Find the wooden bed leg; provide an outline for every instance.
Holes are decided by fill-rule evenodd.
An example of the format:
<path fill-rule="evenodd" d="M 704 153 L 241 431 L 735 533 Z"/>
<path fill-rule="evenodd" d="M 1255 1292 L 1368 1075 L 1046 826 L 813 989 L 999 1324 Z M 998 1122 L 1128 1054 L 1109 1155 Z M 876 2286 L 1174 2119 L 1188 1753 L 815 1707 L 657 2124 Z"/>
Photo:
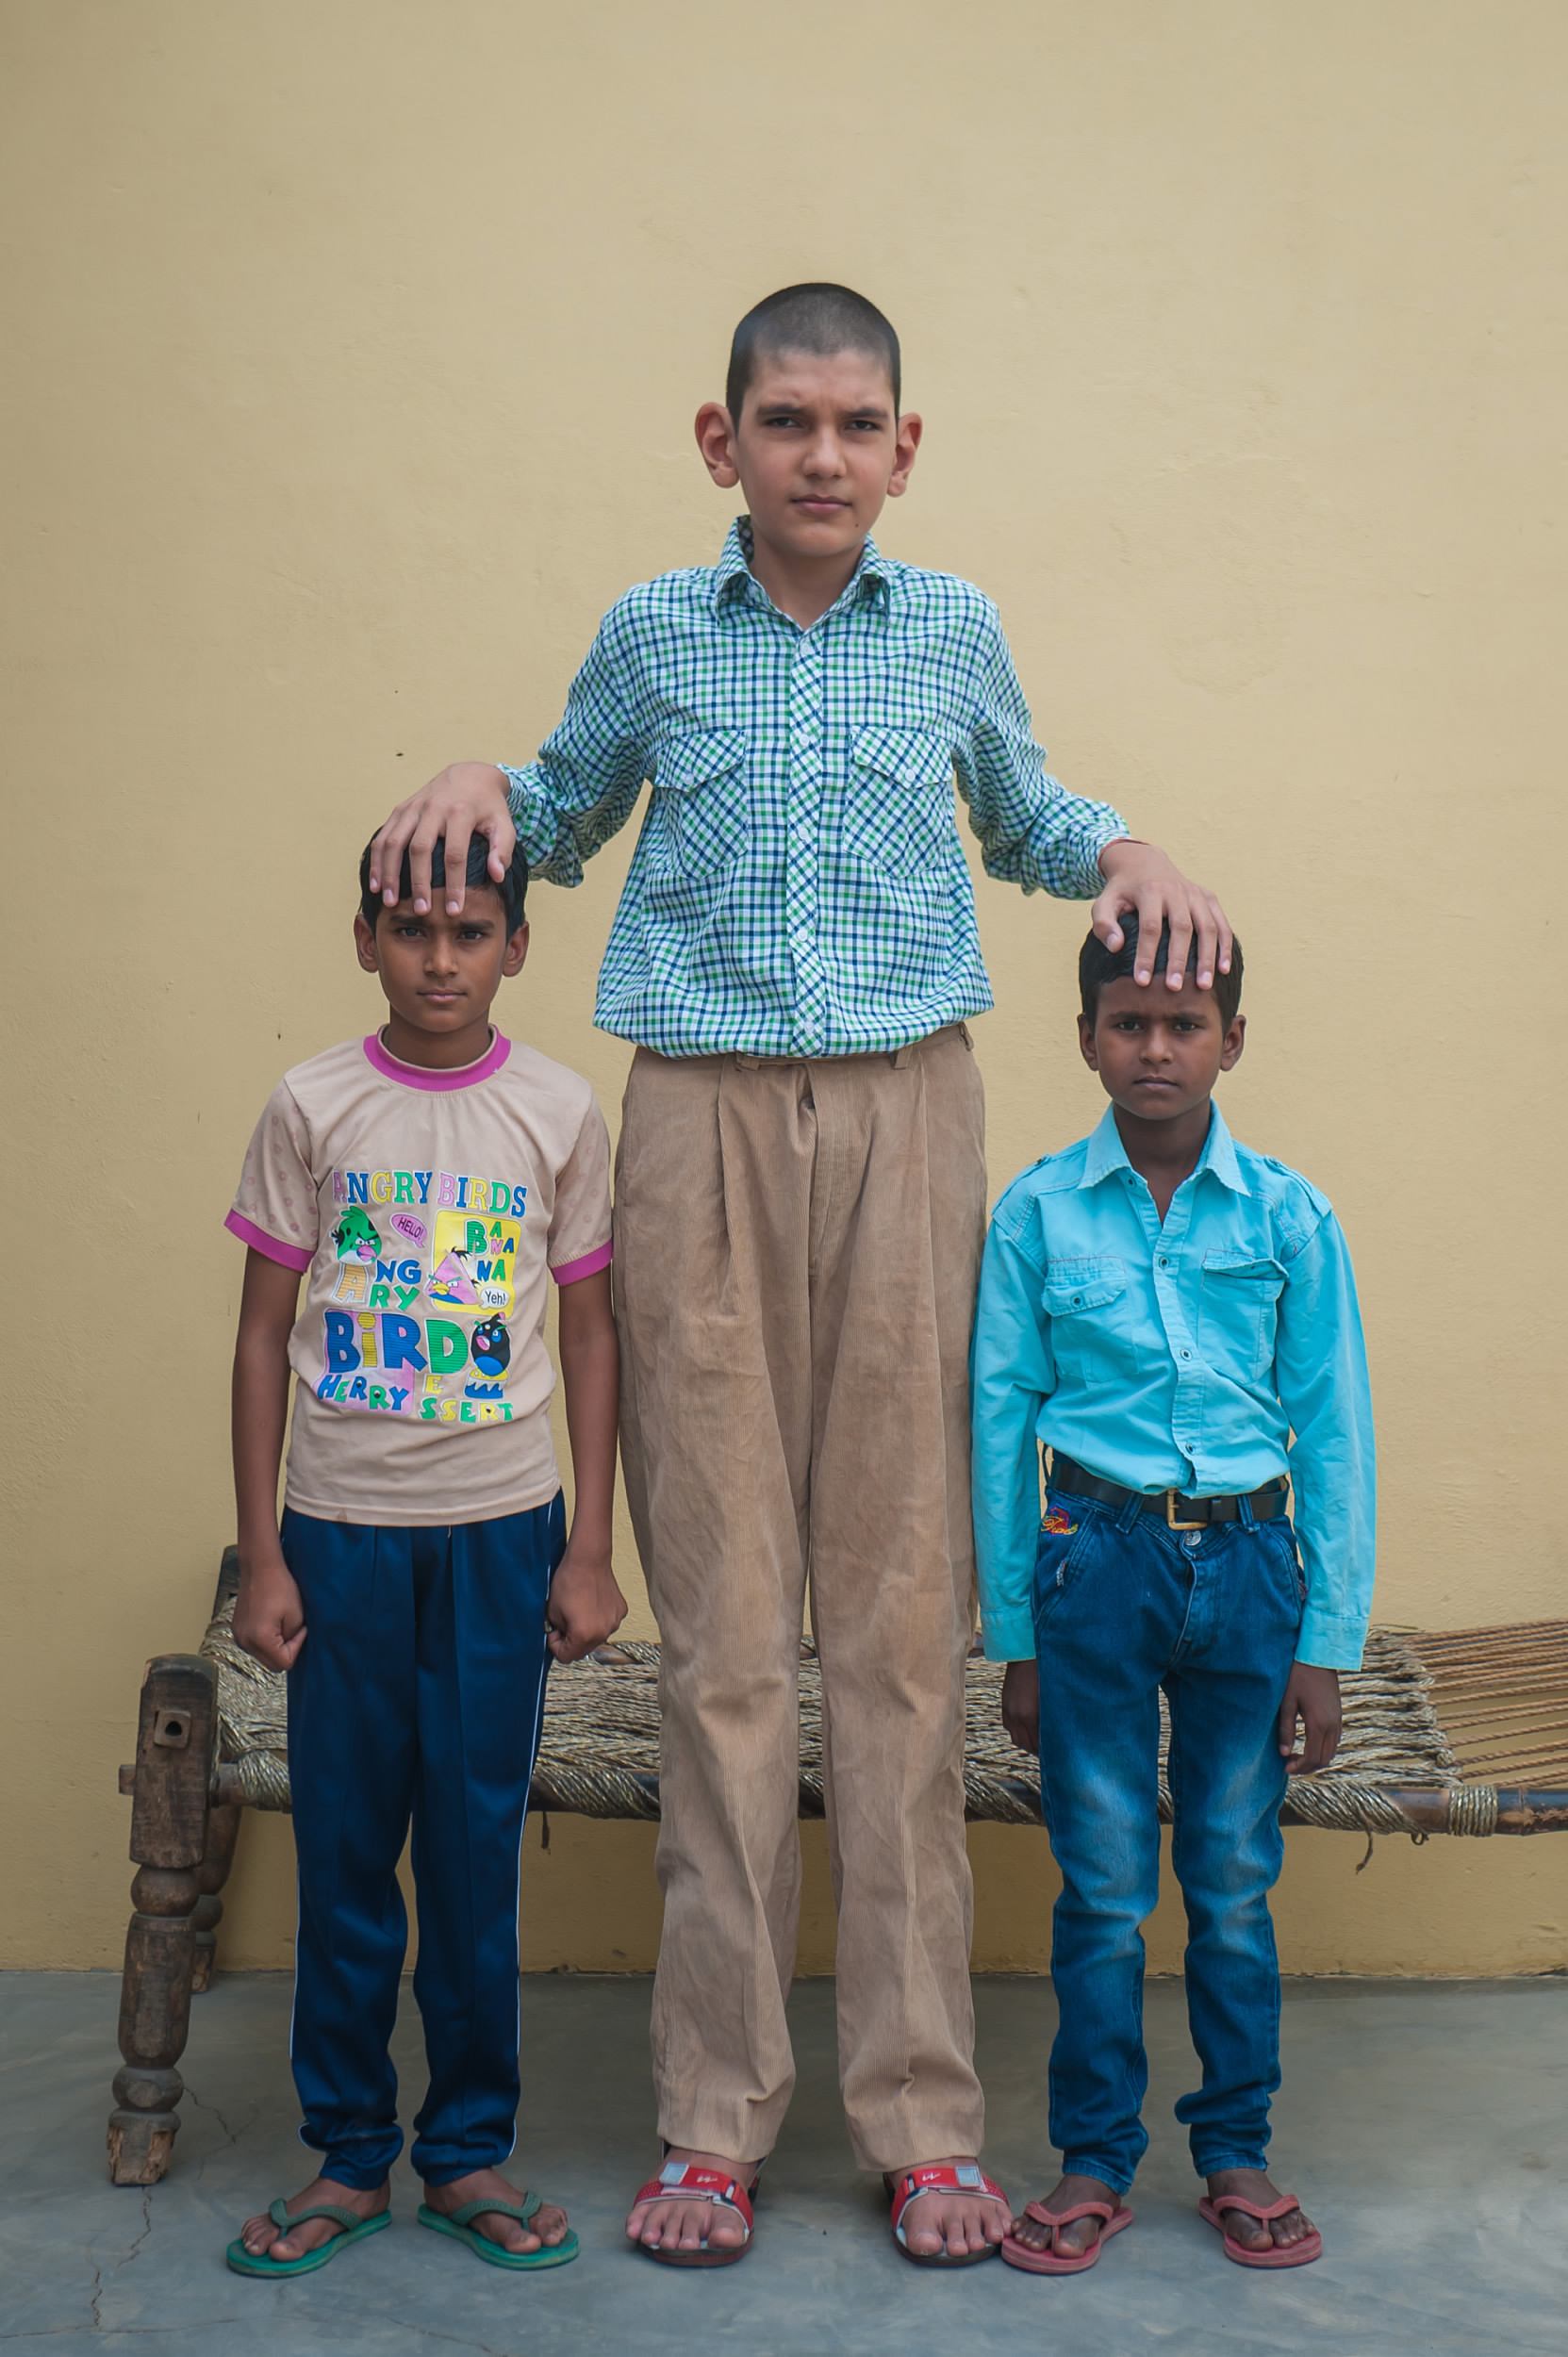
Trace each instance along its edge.
<path fill-rule="evenodd" d="M 196 1874 L 200 1895 L 193 1914 L 194 1940 L 192 1995 L 206 1993 L 210 1986 L 216 1964 L 216 1933 L 223 1912 L 221 1895 L 232 1866 L 241 1811 L 236 1804 L 213 1805 L 209 1811 L 206 1847 Z"/>
<path fill-rule="evenodd" d="M 141 1690 L 130 1848 L 138 1871 L 132 1885 L 133 1915 L 127 1931 L 118 2040 L 124 2064 L 112 2084 L 117 2105 L 108 2122 L 109 2174 L 116 2184 L 152 2185 L 160 2180 L 170 2164 L 184 2084 L 177 2068 L 188 2032 L 195 1952 L 194 1912 L 201 1890 L 199 1873 L 208 1844 L 208 1792 L 216 1742 L 216 1677 L 211 1664 L 196 1656 L 157 1656 L 149 1665 Z"/>

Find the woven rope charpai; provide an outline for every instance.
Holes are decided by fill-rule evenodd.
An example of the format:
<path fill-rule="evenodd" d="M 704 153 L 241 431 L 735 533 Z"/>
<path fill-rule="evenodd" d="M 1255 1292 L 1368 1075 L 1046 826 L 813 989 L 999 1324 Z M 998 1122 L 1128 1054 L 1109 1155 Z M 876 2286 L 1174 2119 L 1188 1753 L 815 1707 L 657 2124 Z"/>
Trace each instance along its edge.
<path fill-rule="evenodd" d="M 1286 1806 L 1290 1821 L 1373 1834 L 1420 1831 L 1390 1788 L 1449 1793 L 1449 1831 L 1478 1836 L 1494 1830 L 1499 1800 L 1492 1783 L 1466 1784 L 1466 1772 L 1520 1775 L 1506 1748 L 1506 1732 L 1516 1723 L 1527 1731 L 1529 1771 L 1553 1757 L 1544 1730 L 1562 1725 L 1568 1626 L 1551 1624 L 1530 1632 L 1476 1631 L 1432 1635 L 1378 1630 L 1369 1639 L 1362 1671 L 1344 1676 L 1345 1735 L 1334 1765 L 1327 1773 L 1294 1779 Z M 658 1818 L 659 1709 L 657 1645 L 629 1640 L 550 1677 L 534 1798 L 536 1805 L 601 1819 Z M 202 1650 L 218 1667 L 222 1750 L 243 1801 L 262 1808 L 288 1809 L 285 1680 L 256 1663 L 235 1644 L 228 1601 L 209 1626 Z M 1039 1821 L 1037 1764 L 1013 1748 L 999 1722 L 1000 1668 L 975 1657 L 968 1665 L 966 1704 L 966 1791 L 971 1820 L 1029 1824 Z M 800 1812 L 822 1814 L 820 1674 L 814 1655 L 801 1649 Z M 1433 1706 L 1434 1685 L 1449 1715 L 1477 1735 L 1470 1750 L 1451 1743 Z M 1162 1698 L 1160 1814 L 1172 1814 L 1164 1764 L 1168 1727 Z"/>

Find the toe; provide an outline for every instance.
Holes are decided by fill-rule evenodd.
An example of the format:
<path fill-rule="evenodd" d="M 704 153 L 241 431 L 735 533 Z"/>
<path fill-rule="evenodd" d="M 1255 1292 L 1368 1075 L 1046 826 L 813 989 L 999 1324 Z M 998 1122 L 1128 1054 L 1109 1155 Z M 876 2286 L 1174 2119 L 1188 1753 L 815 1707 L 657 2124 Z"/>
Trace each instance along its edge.
<path fill-rule="evenodd" d="M 569 2228 L 567 2214 L 553 2205 L 545 2205 L 536 2214 L 531 2225 L 536 2237 L 548 2247 L 554 2247 L 564 2240 Z"/>

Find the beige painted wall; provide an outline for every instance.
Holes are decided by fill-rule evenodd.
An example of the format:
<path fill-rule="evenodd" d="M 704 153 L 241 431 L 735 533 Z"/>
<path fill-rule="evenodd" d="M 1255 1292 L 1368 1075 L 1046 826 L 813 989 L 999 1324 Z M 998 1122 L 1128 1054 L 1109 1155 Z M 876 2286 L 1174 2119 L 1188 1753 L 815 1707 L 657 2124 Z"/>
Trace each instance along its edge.
<path fill-rule="evenodd" d="M 229 1515 L 224 1391 L 240 1255 L 219 1228 L 248 1128 L 276 1073 L 373 1014 L 347 938 L 354 857 L 394 795 L 460 752 L 526 755 L 550 722 L 600 611 L 628 580 L 713 552 L 727 520 L 690 448 L 691 411 L 720 386 L 728 327 L 751 299 L 789 278 L 831 273 L 866 287 L 898 320 L 929 440 L 888 547 L 977 578 L 999 599 L 1055 763 L 1222 888 L 1249 949 L 1251 1047 L 1225 1099 L 1242 1134 L 1304 1166 L 1335 1196 L 1359 1252 L 1386 1467 L 1381 1617 L 1440 1624 L 1560 1612 L 1562 1380 L 1560 925 L 1542 899 L 1568 862 L 1560 776 L 1564 149 L 1559 114 L 1568 21 L 1554 0 L 1107 0 L 748 8 L 715 0 L 546 8 L 516 0 L 7 0 L 5 169 L 21 310 L 8 623 L 7 1124 L 8 1356 L 4 1962 L 78 1967 L 114 1961 L 124 1920 L 126 1810 L 114 1793 L 145 1653 L 195 1640 Z M 1568 1844 L 1379 1845 L 1294 1836 L 1279 1918 L 1291 1968 L 1418 1972 L 1543 1969 L 1563 1957 Z M 981 906 L 1000 1010 L 980 1027 L 997 1184 L 1099 1111 L 1070 1039 L 1077 912 L 984 885 Z M 645 1964 L 656 1926 L 645 1834 L 561 1824 L 530 1880 L 529 1953 L 538 1964 Z M 590 990 L 630 838 L 571 897 L 537 892 L 535 957 L 504 1017 L 617 1099 L 627 1051 L 589 1029 Z M 981 1964 L 1040 1964 L 1048 1888 L 1039 1837 L 979 1835 Z M 292 1927 L 286 1826 L 251 1826 L 231 1906 L 231 1962 L 285 1962 Z M 806 1961 L 828 1960 L 830 1918 L 815 1837 Z"/>

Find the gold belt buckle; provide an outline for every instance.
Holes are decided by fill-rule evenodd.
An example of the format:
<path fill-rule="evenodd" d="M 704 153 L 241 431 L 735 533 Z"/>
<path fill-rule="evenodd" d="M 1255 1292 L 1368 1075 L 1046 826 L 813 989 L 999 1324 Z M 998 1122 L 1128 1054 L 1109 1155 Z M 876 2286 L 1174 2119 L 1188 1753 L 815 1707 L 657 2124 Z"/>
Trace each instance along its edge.
<path fill-rule="evenodd" d="M 1184 1500 L 1174 1489 L 1168 1489 L 1164 1494 L 1164 1509 L 1167 1527 L 1174 1531 L 1188 1531 L 1207 1529 L 1210 1525 L 1210 1516 L 1197 1521 L 1179 1519 L 1176 1509 L 1179 1505 L 1198 1502 Z"/>

